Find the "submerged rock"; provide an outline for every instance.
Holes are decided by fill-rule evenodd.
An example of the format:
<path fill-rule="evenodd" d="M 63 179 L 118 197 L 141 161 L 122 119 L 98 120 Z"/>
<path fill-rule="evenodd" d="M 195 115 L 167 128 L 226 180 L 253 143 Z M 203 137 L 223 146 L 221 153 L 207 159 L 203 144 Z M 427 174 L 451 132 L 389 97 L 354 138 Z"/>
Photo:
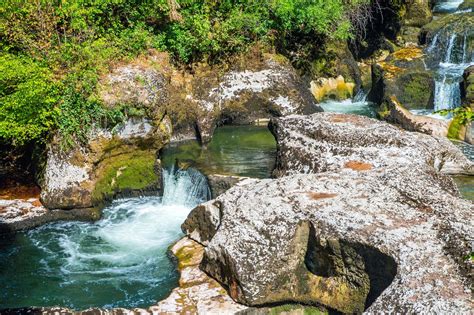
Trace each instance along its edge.
<path fill-rule="evenodd" d="M 379 312 L 433 312 L 468 313 L 473 307 L 469 285 L 470 262 L 462 258 L 471 251 L 470 243 L 474 228 L 470 220 L 474 205 L 460 198 L 454 182 L 442 173 L 473 173 L 474 166 L 447 140 L 416 133 L 406 132 L 382 122 L 359 116 L 323 113 L 305 117 L 293 116 L 273 120 L 272 124 L 279 148 L 276 175 L 286 175 L 277 179 L 245 180 L 215 199 L 194 209 L 182 227 L 188 236 L 206 246 L 201 268 L 228 288 L 230 296 L 239 303 L 252 306 L 286 302 L 323 305 L 344 313 Z"/>

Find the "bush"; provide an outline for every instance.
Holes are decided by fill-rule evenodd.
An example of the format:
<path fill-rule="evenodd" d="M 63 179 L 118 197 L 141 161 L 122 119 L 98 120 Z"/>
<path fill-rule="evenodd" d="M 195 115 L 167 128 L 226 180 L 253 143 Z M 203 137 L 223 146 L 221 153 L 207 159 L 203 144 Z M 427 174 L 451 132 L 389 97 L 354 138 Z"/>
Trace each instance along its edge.
<path fill-rule="evenodd" d="M 95 96 L 97 83 L 100 75 L 108 70 L 112 63 L 122 59 L 132 58 L 150 48 L 157 48 L 169 52 L 177 63 L 191 63 L 204 60 L 210 63 L 220 62 L 235 54 L 243 52 L 254 42 L 272 42 L 278 38 L 282 44 L 302 41 L 304 49 L 309 50 L 328 39 L 346 39 L 350 37 L 354 9 L 369 0 L 130 0 L 70 0 L 66 1 L 46 0 L 24 1 L 4 0 L 0 6 L 0 98 L 0 137 L 19 144 L 29 141 L 37 141 L 54 132 L 58 132 L 67 147 L 87 140 L 88 133 L 96 125 L 112 125 L 124 119 L 127 114 L 125 108 L 105 109 Z"/>

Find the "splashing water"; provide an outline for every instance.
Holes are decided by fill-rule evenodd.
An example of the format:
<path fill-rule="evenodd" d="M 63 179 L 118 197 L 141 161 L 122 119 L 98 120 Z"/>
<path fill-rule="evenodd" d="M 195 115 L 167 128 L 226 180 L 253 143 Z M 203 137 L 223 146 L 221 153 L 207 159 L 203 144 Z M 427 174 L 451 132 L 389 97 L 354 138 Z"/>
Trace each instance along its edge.
<path fill-rule="evenodd" d="M 461 106 L 461 97 L 460 84 L 462 81 L 462 76 L 465 69 L 474 63 L 474 56 L 470 46 L 469 41 L 472 36 L 471 30 L 467 29 L 462 33 L 459 34 L 455 32 L 455 27 L 448 26 L 447 28 L 441 30 L 433 36 L 430 43 L 426 49 L 430 59 L 430 68 L 435 71 L 435 82 L 434 105 L 433 110 L 410 110 L 416 114 L 427 115 L 443 119 L 451 118 L 451 115 L 443 116 L 432 113 L 440 110 L 449 109 L 453 109 Z M 443 6 L 446 8 L 450 7 L 455 9 L 460 3 L 453 1 L 444 1 L 437 4 L 437 6 Z"/>
<path fill-rule="evenodd" d="M 433 10 L 435 12 L 444 13 L 448 13 L 456 11 L 458 7 L 462 4 L 464 0 L 450 0 L 446 1 L 441 1 L 437 3 L 436 4 Z"/>
<path fill-rule="evenodd" d="M 157 197 L 137 198 L 118 200 L 103 210 L 103 218 L 96 223 L 76 222 L 53 223 L 16 236 L 13 243 L 9 240 L 2 240 L 0 256 L 0 278 L 2 285 L 0 296 L 0 307 L 51 306 L 58 305 L 78 309 L 84 309 L 90 307 L 145 307 L 166 296 L 177 284 L 177 273 L 173 264 L 167 255 L 167 248 L 181 236 L 180 226 L 193 207 L 209 198 L 209 188 L 205 177 L 195 169 L 181 170 L 164 170 L 165 189 L 163 198 Z"/>
<path fill-rule="evenodd" d="M 367 93 L 361 89 L 356 95 L 353 99 L 349 99 L 341 101 L 327 100 L 319 104 L 323 109 L 324 111 L 351 114 L 353 114 L 370 117 L 376 117 L 376 113 L 373 104 L 367 101 Z"/>

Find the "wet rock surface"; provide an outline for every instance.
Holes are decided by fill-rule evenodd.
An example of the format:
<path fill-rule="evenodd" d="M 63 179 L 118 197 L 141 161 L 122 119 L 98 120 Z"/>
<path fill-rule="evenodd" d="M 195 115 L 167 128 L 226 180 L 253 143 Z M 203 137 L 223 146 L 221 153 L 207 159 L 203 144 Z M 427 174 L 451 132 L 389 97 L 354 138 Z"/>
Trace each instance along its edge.
<path fill-rule="evenodd" d="M 453 181 L 442 173 L 473 173 L 473 165 L 447 140 L 416 133 L 406 132 L 382 122 L 358 116 L 324 113 L 304 117 L 290 116 L 272 122 L 279 149 L 276 176 L 289 175 L 277 179 L 247 180 L 238 184 L 219 197 L 194 209 L 182 227 L 188 236 L 206 246 L 201 269 L 229 288 L 229 294 L 236 301 L 250 306 L 291 301 L 308 304 L 319 304 L 345 313 L 376 312 L 432 312 L 469 313 L 473 306 L 469 287 L 471 263 L 462 259 L 470 250 L 474 228 L 470 219 L 474 207 L 471 202 L 461 199 Z M 197 215 L 210 224 L 204 228 L 193 220 Z"/>

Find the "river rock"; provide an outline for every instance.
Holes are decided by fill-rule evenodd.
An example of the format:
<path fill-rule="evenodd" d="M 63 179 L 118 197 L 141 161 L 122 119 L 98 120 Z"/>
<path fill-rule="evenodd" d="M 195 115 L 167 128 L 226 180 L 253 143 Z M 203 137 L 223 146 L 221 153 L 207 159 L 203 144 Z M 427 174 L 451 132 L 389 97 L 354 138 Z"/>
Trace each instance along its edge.
<path fill-rule="evenodd" d="M 210 68 L 198 69 L 194 75 L 192 92 L 187 96 L 187 100 L 193 103 L 199 109 L 197 124 L 202 142 L 206 143 L 210 141 L 214 130 L 218 123 L 248 124 L 258 119 L 276 117 L 292 114 L 308 114 L 323 110 L 316 105 L 314 98 L 289 62 L 283 56 L 272 54 L 263 54 L 254 52 L 241 58 L 235 62 L 234 66 L 220 74 L 218 69 Z"/>
<path fill-rule="evenodd" d="M 165 115 L 160 122 L 147 119 L 130 119 L 117 128 L 116 132 L 105 130 L 96 130 L 85 147 L 77 148 L 67 152 L 60 151 L 59 145 L 54 142 L 49 145 L 46 164 L 43 179 L 41 183 L 42 188 L 41 197 L 44 206 L 50 209 L 69 209 L 88 208 L 100 205 L 106 200 L 119 194 L 131 195 L 135 192 L 143 193 L 149 190 L 156 191 L 160 189 L 160 176 L 161 168 L 157 159 L 157 151 L 163 147 L 169 140 L 171 133 L 171 123 Z"/>
<path fill-rule="evenodd" d="M 461 89 L 463 97 L 463 103 L 467 106 L 471 107 L 471 109 L 474 109 L 474 65 L 472 65 L 465 69 L 465 70 L 463 74 L 463 82 L 461 86 Z"/>
<path fill-rule="evenodd" d="M 359 167 L 382 168 L 392 165 L 420 165 L 429 165 L 439 172 L 452 175 L 459 174 L 474 175 L 474 164 L 455 146 L 445 138 L 430 136 L 414 132 L 407 132 L 397 127 L 378 120 L 360 116 L 329 113 L 320 113 L 305 117 L 293 115 L 283 119 L 275 119 L 271 121 L 270 127 L 278 142 L 277 167 L 274 173 L 277 177 L 297 173 L 303 173 L 326 172 L 344 168 L 353 161 L 358 161 L 354 167 Z"/>
<path fill-rule="evenodd" d="M 474 166 L 447 140 L 401 130 L 382 122 L 359 116 L 323 113 L 304 117 L 295 115 L 271 121 L 278 144 L 277 175 L 288 175 L 281 178 L 243 181 L 216 199 L 194 209 L 182 227 L 188 236 L 206 246 L 201 269 L 229 288 L 229 294 L 237 302 L 252 306 L 271 303 L 292 302 L 323 305 L 344 313 L 416 312 L 469 313 L 472 308 L 469 273 L 472 263 L 463 259 L 471 250 L 471 238 L 474 228 L 470 219 L 474 205 L 460 198 L 458 190 L 450 178 L 441 173 L 473 172 Z M 205 231 L 195 218 L 201 216 L 200 222 L 210 222 Z"/>
<path fill-rule="evenodd" d="M 229 175 L 215 174 L 211 174 L 206 176 L 208 180 L 208 184 L 211 191 L 212 198 L 216 198 L 218 196 L 222 194 L 236 184 L 248 178 L 246 177 L 237 176 Z"/>
<path fill-rule="evenodd" d="M 175 288 L 168 297 L 149 308 L 149 313 L 155 314 L 235 314 L 248 308 L 246 306 L 237 303 L 232 300 L 225 289 L 215 280 L 199 269 L 199 265 L 202 260 L 204 250 L 202 245 L 186 237 L 185 237 L 172 246 L 170 250 L 177 259 L 180 273 L 179 287 Z"/>

